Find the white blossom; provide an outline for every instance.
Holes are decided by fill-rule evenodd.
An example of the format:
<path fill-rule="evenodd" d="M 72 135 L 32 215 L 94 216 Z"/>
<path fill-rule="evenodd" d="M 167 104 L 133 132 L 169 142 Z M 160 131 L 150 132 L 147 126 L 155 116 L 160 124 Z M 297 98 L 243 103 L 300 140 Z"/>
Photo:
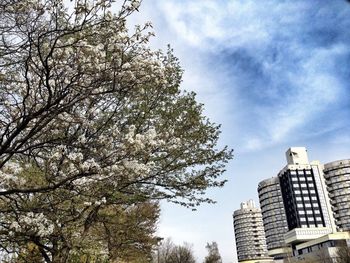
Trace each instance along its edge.
<path fill-rule="evenodd" d="M 0 186 L 6 187 L 10 184 L 21 185 L 25 185 L 26 181 L 21 175 L 22 170 L 23 172 L 23 168 L 16 162 L 7 162 L 0 171 Z"/>
<path fill-rule="evenodd" d="M 90 158 L 92 159 L 89 159 L 80 164 L 80 168 L 85 171 L 87 171 L 91 169 L 98 170 L 100 170 L 100 166 L 98 162 L 97 163 L 94 159 Z"/>
<path fill-rule="evenodd" d="M 77 153 L 69 153 L 67 157 L 69 159 L 73 161 L 79 161 L 83 160 L 83 154 L 79 152 Z"/>
<path fill-rule="evenodd" d="M 10 226 L 10 228 L 14 232 L 28 232 L 28 233 L 32 232 L 41 237 L 49 235 L 53 233 L 54 229 L 54 224 L 48 219 L 47 219 L 43 213 L 38 213 L 28 212 L 28 213 L 20 215 L 18 219 L 18 222 L 12 222 Z"/>

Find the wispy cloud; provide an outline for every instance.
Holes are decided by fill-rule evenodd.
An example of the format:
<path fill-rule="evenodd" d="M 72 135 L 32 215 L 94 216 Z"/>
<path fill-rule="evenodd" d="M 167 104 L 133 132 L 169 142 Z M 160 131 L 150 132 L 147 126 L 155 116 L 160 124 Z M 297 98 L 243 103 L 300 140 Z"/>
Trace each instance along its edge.
<path fill-rule="evenodd" d="M 192 72 L 191 68 L 184 68 L 192 73 L 186 76 L 185 83 L 197 84 L 193 89 L 210 84 L 211 92 L 198 91 L 210 109 L 215 107 L 210 101 L 214 93 L 222 103 L 215 102 L 216 107 L 228 107 L 223 112 L 240 115 L 232 125 L 233 133 L 241 139 L 233 142 L 246 150 L 256 150 L 284 141 L 297 130 L 304 129 L 304 133 L 313 133 L 313 122 L 317 122 L 325 114 L 332 115 L 336 120 L 336 112 L 350 109 L 341 109 L 344 102 L 342 95 L 349 93 L 349 71 L 343 68 L 349 68 L 349 60 L 344 60 L 344 56 L 350 58 L 350 33 L 346 33 L 350 25 L 350 10 L 346 3 L 339 1 L 317 1 L 313 2 L 303 1 L 281 1 L 273 0 L 261 2 L 251 1 L 157 1 L 157 7 L 167 28 L 176 34 L 171 37 L 179 40 L 191 53 L 191 57 L 200 56 L 201 71 Z M 334 125 L 334 129 L 338 129 L 339 121 L 329 120 L 327 130 Z M 186 49 L 182 49 L 182 56 L 187 57 Z M 236 113 L 240 110 L 246 113 Z"/>

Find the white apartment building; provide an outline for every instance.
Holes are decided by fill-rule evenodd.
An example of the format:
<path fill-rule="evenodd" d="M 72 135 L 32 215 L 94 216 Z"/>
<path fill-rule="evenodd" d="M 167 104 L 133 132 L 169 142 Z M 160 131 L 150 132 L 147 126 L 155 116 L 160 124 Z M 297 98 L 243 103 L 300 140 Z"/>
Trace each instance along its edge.
<path fill-rule="evenodd" d="M 262 217 L 260 208 L 255 207 L 254 200 L 249 200 L 249 201 L 241 203 L 240 209 L 234 211 L 233 217 L 233 221 L 237 253 L 238 261 L 241 262 L 255 260 L 262 261 L 269 259 L 268 255 L 263 224 Z"/>

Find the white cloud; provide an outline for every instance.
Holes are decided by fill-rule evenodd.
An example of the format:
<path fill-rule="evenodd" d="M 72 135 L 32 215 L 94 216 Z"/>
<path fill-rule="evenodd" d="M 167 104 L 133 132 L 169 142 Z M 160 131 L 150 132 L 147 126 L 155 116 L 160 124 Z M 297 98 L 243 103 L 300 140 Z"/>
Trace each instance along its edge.
<path fill-rule="evenodd" d="M 292 92 L 287 92 L 280 99 L 268 106 L 253 105 L 257 108 L 259 121 L 249 120 L 252 125 L 258 125 L 259 133 L 255 130 L 251 133 L 243 131 L 244 137 L 242 147 L 248 151 L 252 151 L 286 141 L 292 132 L 313 121 L 315 117 L 328 109 L 329 105 L 336 102 L 341 92 L 345 87 L 334 75 L 334 58 L 348 51 L 346 46 L 337 45 L 330 48 L 317 48 L 304 46 L 303 39 L 293 35 L 299 33 L 299 27 L 306 21 L 305 13 L 310 6 L 305 2 L 300 1 L 295 3 L 270 1 L 259 4 L 254 1 L 229 1 L 225 2 L 201 1 L 187 1 L 183 2 L 173 1 L 165 1 L 160 4 L 161 10 L 166 13 L 165 19 L 169 25 L 187 45 L 211 52 L 216 49 L 233 49 L 241 47 L 251 51 L 263 64 L 264 70 L 270 73 L 271 79 L 276 82 L 284 78 L 290 86 L 284 88 L 296 89 Z M 287 51 L 281 51 L 283 56 L 276 61 L 270 62 L 265 59 L 266 54 L 273 45 L 276 38 L 285 38 Z M 232 93 L 236 96 L 231 98 L 231 106 L 225 96 L 220 96 L 220 80 L 217 85 L 212 88 L 212 94 L 219 91 L 218 100 L 223 99 L 224 105 L 231 107 L 233 113 L 241 109 L 235 107 L 235 101 L 241 94 Z M 201 68 L 202 74 L 195 75 L 191 74 L 189 78 L 185 78 L 185 83 L 191 84 L 190 78 L 197 79 L 201 76 L 204 83 L 208 82 L 208 78 L 202 77 L 206 69 L 209 73 L 212 69 L 205 66 Z M 273 93 L 279 89 L 266 88 L 261 90 L 269 97 L 281 96 Z M 300 67 L 294 72 L 289 70 L 289 59 L 296 60 L 296 67 Z M 211 104 L 211 95 L 207 93 L 206 104 Z M 245 129 L 241 126 L 237 128 L 232 124 L 233 129 Z M 225 76 L 226 72 L 221 72 L 221 76 Z M 227 108 L 224 112 L 231 112 Z M 203 85 L 196 85 L 202 88 Z M 220 73 L 216 77 L 220 78 Z"/>
<path fill-rule="evenodd" d="M 224 15 L 219 5 L 213 1 L 201 1 L 200 4 L 195 1 L 184 2 L 176 1 L 162 1 L 159 6 L 161 11 L 166 14 L 164 17 L 172 30 L 178 34 L 176 35 L 184 40 L 189 44 L 199 47 L 206 43 L 202 42 L 208 38 L 221 39 L 225 36 L 226 31 L 220 27 L 220 22 Z"/>
<path fill-rule="evenodd" d="M 285 27 L 287 27 L 299 20 L 308 5 L 300 1 L 291 3 L 272 0 L 265 1 L 259 5 L 255 0 L 237 1 L 233 0 L 229 1 L 188 1 L 168 0 L 168 1 L 158 1 L 158 7 L 164 18 L 172 31 L 176 32 L 177 36 L 185 41 L 189 44 L 201 49 L 214 49 L 224 46 L 228 47 L 253 46 L 261 46 L 271 41 L 271 36 Z M 288 34 L 291 32 L 284 32 Z"/>
<path fill-rule="evenodd" d="M 146 20 L 153 20 L 158 37 L 157 46 L 161 43 L 171 43 L 184 66 L 185 72 L 183 86 L 187 89 L 196 91 L 199 95 L 199 100 L 205 103 L 208 114 L 217 121 L 230 123 L 233 135 L 242 135 L 241 146 L 246 150 L 253 150 L 262 148 L 285 141 L 291 133 L 313 121 L 315 117 L 327 110 L 330 104 L 335 103 L 344 87 L 344 83 L 338 80 L 334 73 L 336 67 L 334 58 L 348 51 L 348 46 L 337 45 L 325 48 L 305 44 L 304 28 L 309 27 L 311 31 L 313 21 L 308 21 L 307 13 L 310 9 L 310 3 L 303 1 L 294 2 L 270 0 L 260 4 L 253 0 L 239 1 L 211 1 L 207 0 L 199 1 L 182 1 L 176 0 L 154 1 L 141 10 L 149 16 Z M 245 100 L 246 105 L 242 105 L 241 98 L 244 94 L 237 93 L 241 77 L 233 72 L 216 69 L 204 57 L 222 50 L 235 50 L 239 48 L 246 50 L 260 63 L 263 71 L 270 79 L 267 87 L 259 87 L 267 99 L 275 99 L 270 105 L 251 104 L 256 102 Z M 271 48 L 278 46 L 277 57 L 273 57 Z M 237 124 L 245 121 L 238 118 L 249 118 L 242 127 Z M 280 95 L 280 89 L 285 89 L 288 91 Z M 242 115 L 242 106 L 248 112 Z M 249 107 L 256 108 L 251 113 Z M 249 125 L 257 125 L 253 130 Z M 260 85 L 257 81 L 254 85 Z M 231 114 L 237 117 L 227 116 Z"/>
<path fill-rule="evenodd" d="M 266 128 L 269 132 L 269 136 L 274 143 L 280 142 L 288 137 L 293 130 L 307 123 L 312 122 L 313 118 L 329 108 L 331 104 L 336 103 L 339 98 L 342 91 L 345 87 L 343 83 L 336 78 L 333 74 L 334 69 L 327 66 L 330 62 L 331 64 L 335 55 L 339 55 L 339 48 L 327 50 L 322 49 L 311 53 L 313 54 L 301 66 L 300 72 L 296 72 L 300 76 L 290 76 L 290 80 L 293 86 L 298 88 L 298 92 L 287 98 L 281 98 L 283 103 L 277 107 L 273 107 L 268 111 L 273 113 L 271 118 L 267 118 L 270 120 L 267 124 Z M 330 123 L 324 126 L 328 131 Z"/>

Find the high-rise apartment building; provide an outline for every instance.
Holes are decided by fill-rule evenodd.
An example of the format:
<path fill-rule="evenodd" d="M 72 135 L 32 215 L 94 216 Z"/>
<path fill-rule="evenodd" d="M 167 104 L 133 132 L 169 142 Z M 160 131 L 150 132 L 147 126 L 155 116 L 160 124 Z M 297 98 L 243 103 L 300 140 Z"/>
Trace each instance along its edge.
<path fill-rule="evenodd" d="M 262 261 L 268 258 L 265 236 L 262 219 L 261 210 L 255 207 L 253 200 L 249 200 L 249 201 L 241 203 L 241 209 L 234 211 L 233 218 L 234 229 L 235 235 L 237 254 L 238 260 L 240 262 L 250 260 L 257 260 Z"/>
<path fill-rule="evenodd" d="M 258 188 L 259 198 L 265 232 L 268 251 L 268 256 L 273 256 L 275 260 L 285 258 L 285 253 L 276 253 L 280 251 L 292 251 L 293 260 L 304 260 L 327 259 L 331 262 L 336 260 L 338 248 L 346 246 L 350 247 L 350 159 L 337 161 L 323 165 L 316 161 L 309 162 L 307 152 L 304 147 L 292 147 L 286 151 L 287 164 L 279 173 L 277 178 L 266 179 L 259 183 Z"/>
<path fill-rule="evenodd" d="M 336 161 L 325 164 L 324 169 L 326 182 L 328 189 L 331 202 L 334 213 L 335 222 L 339 231 L 350 231 L 350 159 L 344 160 Z"/>
<path fill-rule="evenodd" d="M 260 205 L 265 233 L 266 240 L 268 252 L 268 255 L 276 259 L 281 259 L 286 257 L 289 251 L 289 247 L 285 244 L 284 235 L 288 232 L 288 228 L 286 216 L 278 177 L 274 177 L 261 181 L 258 186 L 258 192 Z"/>
<path fill-rule="evenodd" d="M 282 169 L 278 175 L 280 183 L 284 206 L 286 211 L 286 217 L 289 231 L 285 236 L 286 243 L 290 244 L 294 244 L 314 239 L 336 231 L 332 212 L 323 175 L 323 167 L 318 161 L 309 163 L 307 152 L 304 147 L 292 147 L 286 152 L 287 164 L 284 169 Z"/>

